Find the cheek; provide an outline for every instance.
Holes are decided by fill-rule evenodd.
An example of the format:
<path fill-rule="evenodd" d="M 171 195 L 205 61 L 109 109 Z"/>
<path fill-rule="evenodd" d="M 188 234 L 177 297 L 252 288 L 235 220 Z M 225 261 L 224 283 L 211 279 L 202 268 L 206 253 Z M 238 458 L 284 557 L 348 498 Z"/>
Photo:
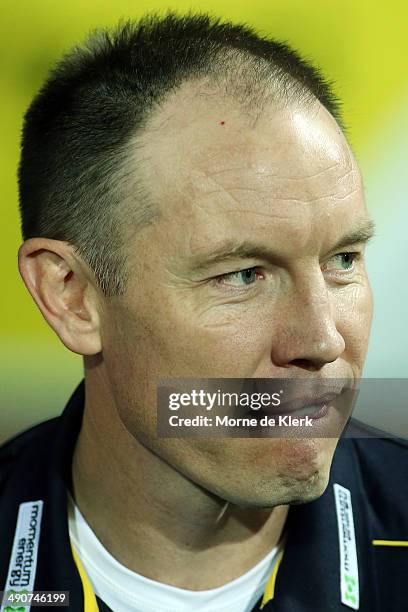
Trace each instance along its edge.
<path fill-rule="evenodd" d="M 260 317 L 248 308 L 230 305 L 217 311 L 202 313 L 186 306 L 170 304 L 166 309 L 160 308 L 164 315 L 152 323 L 146 342 L 147 352 L 153 347 L 157 358 L 161 359 L 164 369 L 173 364 L 178 371 L 178 376 L 191 376 L 192 371 L 198 376 L 210 378 L 229 377 L 244 377 L 252 375 L 267 335 L 260 325 Z"/>
<path fill-rule="evenodd" d="M 347 290 L 347 294 L 339 295 L 336 303 L 337 309 L 337 327 L 344 339 L 346 344 L 346 352 L 359 361 L 364 358 L 367 348 L 371 326 L 373 310 L 373 305 L 371 288 L 367 280 L 366 284 L 351 286 Z"/>

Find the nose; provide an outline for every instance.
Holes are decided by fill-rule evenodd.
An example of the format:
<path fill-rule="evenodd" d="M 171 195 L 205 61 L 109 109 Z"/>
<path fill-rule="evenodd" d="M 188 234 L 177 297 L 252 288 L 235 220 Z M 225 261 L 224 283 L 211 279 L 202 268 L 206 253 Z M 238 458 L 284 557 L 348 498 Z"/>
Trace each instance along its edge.
<path fill-rule="evenodd" d="M 313 281 L 304 282 L 302 287 L 294 287 L 284 304 L 280 313 L 278 328 L 278 333 L 274 336 L 271 356 L 273 364 L 280 367 L 297 367 L 311 371 L 318 371 L 326 364 L 334 361 L 345 351 L 345 342 L 337 327 L 336 312 L 331 300 L 330 292 L 320 271 Z"/>

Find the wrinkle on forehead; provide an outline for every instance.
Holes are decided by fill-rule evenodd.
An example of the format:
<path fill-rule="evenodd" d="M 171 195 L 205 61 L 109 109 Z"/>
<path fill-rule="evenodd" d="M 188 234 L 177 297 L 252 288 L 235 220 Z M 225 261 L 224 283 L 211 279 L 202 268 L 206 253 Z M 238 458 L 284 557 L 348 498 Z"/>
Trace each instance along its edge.
<path fill-rule="evenodd" d="M 319 102 L 305 108 L 267 109 L 255 124 L 250 124 L 248 118 L 225 100 L 202 101 L 195 96 L 189 111 L 191 118 L 185 118 L 186 100 L 180 100 L 180 104 L 166 109 L 166 130 L 147 131 L 144 136 L 143 150 L 154 161 L 145 169 L 148 184 L 152 186 L 154 198 L 158 203 L 163 202 L 171 215 L 171 200 L 176 207 L 207 206 L 214 211 L 214 204 L 224 209 L 240 207 L 256 210 L 275 202 L 309 204 L 326 200 L 328 204 L 346 200 L 362 188 L 360 173 L 349 147 L 337 123 Z M 225 120 L 225 125 L 219 125 L 220 116 Z M 160 125 L 160 115 L 155 125 Z"/>

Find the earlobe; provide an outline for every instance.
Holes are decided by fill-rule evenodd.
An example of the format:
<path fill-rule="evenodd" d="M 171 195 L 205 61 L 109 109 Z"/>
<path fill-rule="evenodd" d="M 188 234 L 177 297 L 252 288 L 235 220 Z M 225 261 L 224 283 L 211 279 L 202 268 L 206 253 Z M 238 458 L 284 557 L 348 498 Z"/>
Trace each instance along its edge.
<path fill-rule="evenodd" d="M 100 319 L 98 309 L 98 296 L 84 265 L 74 256 L 72 247 L 65 242 L 42 238 L 33 238 L 26 241 L 19 249 L 18 264 L 20 273 L 26 286 L 46 321 L 69 350 L 82 355 L 95 355 L 101 351 Z"/>

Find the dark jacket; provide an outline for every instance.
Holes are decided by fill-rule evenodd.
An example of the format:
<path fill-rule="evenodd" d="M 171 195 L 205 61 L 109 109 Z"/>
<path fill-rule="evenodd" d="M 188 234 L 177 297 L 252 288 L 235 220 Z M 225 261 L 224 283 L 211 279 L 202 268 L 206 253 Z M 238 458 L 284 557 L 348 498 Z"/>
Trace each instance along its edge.
<path fill-rule="evenodd" d="M 355 576 L 347 574 L 353 549 L 357 556 L 359 592 L 359 609 L 365 612 L 402 612 L 408 610 L 408 442 L 393 438 L 342 438 L 339 442 L 332 465 L 330 482 L 324 494 L 314 502 L 291 506 L 287 522 L 287 538 L 282 561 L 264 596 L 253 609 L 265 612 L 344 612 L 348 609 L 355 609 L 357 595 Z M 83 380 L 74 393 L 62 415 L 36 426 L 12 439 L 0 448 L 0 590 L 5 590 L 10 564 L 17 563 L 13 556 L 13 544 L 20 503 L 42 501 L 42 518 L 38 521 L 38 504 L 29 507 L 35 520 L 31 525 L 31 534 L 38 542 L 37 568 L 34 573 L 32 554 L 24 576 L 35 575 L 33 591 L 70 591 L 69 610 L 90 612 L 94 610 L 109 611 L 108 607 L 94 595 L 89 582 L 74 559 L 69 538 L 67 512 L 67 487 L 71 488 L 71 467 L 73 450 L 81 425 L 84 403 L 84 385 Z M 334 483 L 350 493 L 351 504 L 344 498 L 345 507 L 336 512 Z M 343 548 L 343 587 L 347 584 L 350 607 L 341 603 L 340 584 L 340 555 Z M 350 535 L 350 516 L 354 522 L 355 546 L 343 542 Z M 344 525 L 339 535 L 339 522 Z"/>

